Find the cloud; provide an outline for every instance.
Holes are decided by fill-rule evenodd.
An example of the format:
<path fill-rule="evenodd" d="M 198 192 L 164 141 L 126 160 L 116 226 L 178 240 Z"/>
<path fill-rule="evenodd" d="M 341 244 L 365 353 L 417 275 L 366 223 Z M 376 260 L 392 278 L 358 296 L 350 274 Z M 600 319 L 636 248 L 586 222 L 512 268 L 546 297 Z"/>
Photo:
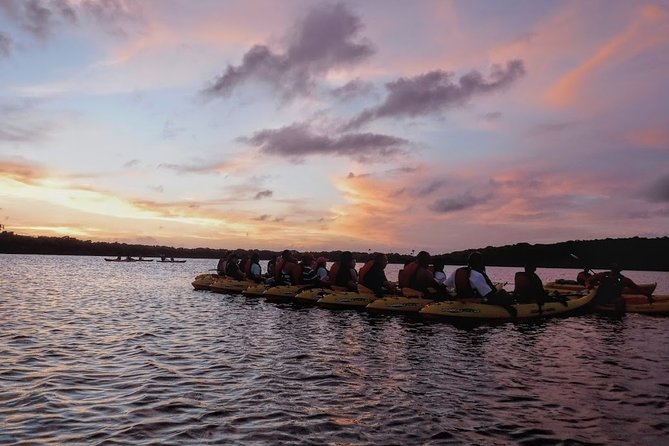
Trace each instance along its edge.
<path fill-rule="evenodd" d="M 441 70 L 437 70 L 409 78 L 402 78 L 386 84 L 387 94 L 385 101 L 380 105 L 363 111 L 345 126 L 345 130 L 355 129 L 376 119 L 385 118 L 412 117 L 439 113 L 451 107 L 464 105 L 474 96 L 493 92 L 507 87 L 525 74 L 524 64 L 521 60 L 508 61 L 505 68 L 498 65 L 493 65 L 488 81 L 476 70 L 462 76 L 456 81 L 453 74 Z"/>
<path fill-rule="evenodd" d="M 0 32 L 0 57 L 9 57 L 12 51 L 13 41 L 11 37 L 5 33 Z"/>
<path fill-rule="evenodd" d="M 438 200 L 431 205 L 430 209 L 438 213 L 449 213 L 471 208 L 488 201 L 492 198 L 492 194 L 488 194 L 477 196 L 473 195 L 470 191 L 463 194 L 452 198 L 446 198 Z"/>
<path fill-rule="evenodd" d="M 264 190 L 259 192 L 254 196 L 254 200 L 259 200 L 263 198 L 267 198 L 272 197 L 273 193 L 273 191 L 269 190 Z"/>
<path fill-rule="evenodd" d="M 356 97 L 364 95 L 372 91 L 373 87 L 373 84 L 363 81 L 359 79 L 355 79 L 350 81 L 342 86 L 331 90 L 332 96 L 341 101 L 345 101 L 353 99 Z"/>
<path fill-rule="evenodd" d="M 123 164 L 123 167 L 126 168 L 134 167 L 138 165 L 139 165 L 140 161 L 136 159 L 132 159 Z"/>
<path fill-rule="evenodd" d="M 4 10 L 9 16 L 18 21 L 21 27 L 35 37 L 43 40 L 49 38 L 53 33 L 53 29 L 61 18 L 70 23 L 77 20 L 73 10 L 65 0 L 61 0 L 50 2 L 35 0 L 3 0 L 0 4 L 0 8 Z"/>
<path fill-rule="evenodd" d="M 47 171 L 40 165 L 28 162 L 22 159 L 0 159 L 0 177 L 7 177 L 24 184 L 33 184 L 39 180 L 47 176 Z"/>
<path fill-rule="evenodd" d="M 502 112 L 496 111 L 498 112 L 491 112 L 483 114 L 483 118 L 488 121 L 494 121 L 499 120 L 502 116 Z"/>
<path fill-rule="evenodd" d="M 645 191 L 645 195 L 650 201 L 657 202 L 669 202 L 669 175 L 666 175 L 655 180 Z"/>
<path fill-rule="evenodd" d="M 394 156 L 403 153 L 402 147 L 409 143 L 403 139 L 386 135 L 370 133 L 355 133 L 332 137 L 314 133 L 307 124 L 298 123 L 277 129 L 270 129 L 257 132 L 249 138 L 243 138 L 239 140 L 260 148 L 264 153 L 297 159 L 310 155 L 332 155 L 345 156 L 360 160 L 372 161 L 374 157 L 383 158 Z"/>
<path fill-rule="evenodd" d="M 418 190 L 418 194 L 421 196 L 428 195 L 438 190 L 444 186 L 447 182 L 446 180 L 433 180 Z"/>
<path fill-rule="evenodd" d="M 68 26 L 80 23 L 81 18 L 88 18 L 111 34 L 126 35 L 125 28 L 129 24 L 136 24 L 142 22 L 142 16 L 139 4 L 123 0 L 85 0 L 81 1 L 67 0 L 1 0 L 0 9 L 4 10 L 8 16 L 17 21 L 23 29 L 36 38 L 44 41 L 54 35 L 57 27 L 64 25 Z"/>
<path fill-rule="evenodd" d="M 644 5 L 638 9 L 633 19 L 626 29 L 610 39 L 585 61 L 562 76 L 549 90 L 546 95 L 548 102 L 553 105 L 562 106 L 575 102 L 583 97 L 581 93 L 588 80 L 599 70 L 608 64 L 620 63 L 630 59 L 642 52 L 657 45 L 665 45 L 667 37 L 667 15 L 663 9 L 655 5 Z"/>
<path fill-rule="evenodd" d="M 169 169 L 182 174 L 219 174 L 225 172 L 232 172 L 240 169 L 243 164 L 243 160 L 241 161 L 235 161 L 229 162 L 225 161 L 215 162 L 201 162 L 190 164 L 162 163 L 157 166 L 159 168 Z"/>
<path fill-rule="evenodd" d="M 373 52 L 369 43 L 356 39 L 362 27 L 360 19 L 341 3 L 326 5 L 322 5 L 311 10 L 297 26 L 289 40 L 285 53 L 275 53 L 264 45 L 255 45 L 244 55 L 241 64 L 237 66 L 229 65 L 223 74 L 216 78 L 211 85 L 204 89 L 203 94 L 211 97 L 228 95 L 237 87 L 251 80 L 267 83 L 279 89 L 286 98 L 307 94 L 311 91 L 318 77 L 325 75 L 331 70 L 354 64 L 370 56 Z"/>

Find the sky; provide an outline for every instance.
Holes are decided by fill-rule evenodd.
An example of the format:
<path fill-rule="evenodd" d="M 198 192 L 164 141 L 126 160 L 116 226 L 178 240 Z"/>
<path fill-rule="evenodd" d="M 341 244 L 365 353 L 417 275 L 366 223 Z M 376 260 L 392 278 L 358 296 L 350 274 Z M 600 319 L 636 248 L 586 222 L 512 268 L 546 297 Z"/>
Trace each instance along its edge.
<path fill-rule="evenodd" d="M 405 252 L 423 249 L 433 253 L 525 242 L 534 244 L 616 237 L 669 236 L 669 1 L 511 1 L 382 1 L 54 0 L 0 0 L 0 225 L 19 234 L 75 237 L 79 239 L 187 247 Z"/>

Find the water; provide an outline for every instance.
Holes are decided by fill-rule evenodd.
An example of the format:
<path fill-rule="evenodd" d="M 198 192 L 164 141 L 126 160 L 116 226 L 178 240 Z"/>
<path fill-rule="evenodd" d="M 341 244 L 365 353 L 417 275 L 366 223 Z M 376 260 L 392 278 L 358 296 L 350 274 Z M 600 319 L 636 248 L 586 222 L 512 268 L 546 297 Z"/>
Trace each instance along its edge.
<path fill-rule="evenodd" d="M 271 304 L 263 300 L 193 291 L 190 283 L 196 274 L 216 266 L 213 260 L 188 260 L 186 264 L 134 263 L 108 263 L 97 257 L 0 255 L 0 444 L 378 444 L 666 444 L 669 438 L 669 349 L 669 318 L 629 315 L 619 318 L 586 315 L 531 323 L 461 326 L 406 317 Z M 669 273 L 627 272 L 637 282 L 658 281 L 658 293 L 669 293 Z M 574 278 L 576 270 L 538 270 L 543 279 Z M 515 268 L 489 268 L 494 280 L 511 280 Z M 391 278 L 398 267 L 391 265 L 388 272 Z"/>

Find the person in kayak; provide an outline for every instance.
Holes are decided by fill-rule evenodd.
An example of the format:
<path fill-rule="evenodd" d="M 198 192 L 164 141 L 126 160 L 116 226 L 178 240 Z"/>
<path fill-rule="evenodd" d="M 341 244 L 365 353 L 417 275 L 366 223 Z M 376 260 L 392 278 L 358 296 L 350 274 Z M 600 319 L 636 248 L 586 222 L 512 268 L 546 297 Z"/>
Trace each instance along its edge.
<path fill-rule="evenodd" d="M 252 280 L 258 283 L 262 280 L 262 271 L 261 267 L 259 263 L 259 254 L 255 251 L 251 256 L 250 260 L 250 264 L 247 275 L 248 279 Z"/>
<path fill-rule="evenodd" d="M 340 260 L 333 265 L 330 271 L 330 284 L 336 286 L 342 287 L 349 291 L 357 291 L 357 287 L 358 275 L 355 269 L 355 261 L 350 251 L 345 251 L 341 253 Z"/>
<path fill-rule="evenodd" d="M 513 294 L 516 300 L 521 303 L 540 302 L 545 302 L 547 299 L 547 293 L 544 288 L 542 280 L 536 273 L 536 267 L 533 262 L 527 262 L 524 268 L 524 271 L 515 273 L 514 280 L 514 289 Z"/>
<path fill-rule="evenodd" d="M 327 259 L 321 256 L 317 259 L 316 264 L 316 269 L 318 284 L 321 286 L 329 286 L 329 272 L 327 269 Z"/>
<path fill-rule="evenodd" d="M 622 296 L 623 288 L 627 287 L 637 294 L 644 294 L 642 289 L 632 280 L 621 274 L 622 269 L 620 265 L 614 263 L 611 267 L 610 271 L 598 273 L 589 278 L 585 285 L 589 288 L 598 287 L 596 294 L 593 300 L 594 305 L 613 305 L 622 310 L 624 309 L 625 301 Z M 648 300 L 652 302 L 652 297 Z"/>
<path fill-rule="evenodd" d="M 583 270 L 578 273 L 576 280 L 577 284 L 584 286 L 586 285 L 586 283 L 593 275 L 590 268 L 587 265 Z"/>
<path fill-rule="evenodd" d="M 275 280 L 274 285 L 296 285 L 300 283 L 301 277 L 301 270 L 297 261 L 289 250 L 284 250 L 281 255 L 281 259 L 277 261 L 274 274 Z"/>
<path fill-rule="evenodd" d="M 219 260 L 216 270 L 218 275 L 221 276 L 225 276 L 225 273 L 228 260 L 229 256 L 229 253 L 224 251 L 222 256 Z"/>
<path fill-rule="evenodd" d="M 488 276 L 485 270 L 482 254 L 475 251 L 470 254 L 468 258 L 468 266 L 459 268 L 452 273 L 448 278 L 446 282 L 446 287 L 454 287 L 458 298 L 480 298 L 483 303 L 504 306 L 515 318 L 516 310 L 511 306 L 512 300 L 509 294 L 503 289 L 498 290 Z"/>
<path fill-rule="evenodd" d="M 445 287 L 436 281 L 432 272 L 429 268 L 430 267 L 431 257 L 429 253 L 425 251 L 420 251 L 415 260 L 405 265 L 399 276 L 399 288 L 410 288 L 420 292 L 427 296 L 436 296 L 445 294 Z"/>
<path fill-rule="evenodd" d="M 447 277 L 444 271 L 445 266 L 444 261 L 442 257 L 435 257 L 433 260 L 433 273 L 435 281 L 440 285 L 444 286 L 443 285 L 447 278 Z"/>
<path fill-rule="evenodd" d="M 395 294 L 399 294 L 399 290 L 396 285 L 388 280 L 385 274 L 385 269 L 388 263 L 387 255 L 380 253 L 375 253 L 373 260 L 368 261 L 359 271 L 359 283 L 373 291 L 375 295 Z"/>
<path fill-rule="evenodd" d="M 225 272 L 227 277 L 238 280 L 243 280 L 245 277 L 244 273 L 241 270 L 239 266 L 239 255 L 233 252 L 230 256 L 226 264 L 226 268 Z"/>
<path fill-rule="evenodd" d="M 318 281 L 317 271 L 313 269 L 312 265 L 314 261 L 313 255 L 309 253 L 304 253 L 302 259 L 299 265 L 301 270 L 300 284 L 309 285 L 317 285 Z"/>

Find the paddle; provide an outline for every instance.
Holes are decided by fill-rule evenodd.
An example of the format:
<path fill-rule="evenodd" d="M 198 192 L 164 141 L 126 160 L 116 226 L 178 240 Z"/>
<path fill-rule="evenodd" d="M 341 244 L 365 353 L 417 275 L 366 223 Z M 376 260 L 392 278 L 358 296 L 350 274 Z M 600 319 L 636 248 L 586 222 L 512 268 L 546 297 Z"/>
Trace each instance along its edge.
<path fill-rule="evenodd" d="M 576 255 L 572 253 L 570 253 L 570 256 L 574 259 L 582 263 L 583 264 L 581 259 Z M 588 268 L 588 271 L 592 273 L 592 274 L 596 274 L 595 271 L 590 268 Z"/>

